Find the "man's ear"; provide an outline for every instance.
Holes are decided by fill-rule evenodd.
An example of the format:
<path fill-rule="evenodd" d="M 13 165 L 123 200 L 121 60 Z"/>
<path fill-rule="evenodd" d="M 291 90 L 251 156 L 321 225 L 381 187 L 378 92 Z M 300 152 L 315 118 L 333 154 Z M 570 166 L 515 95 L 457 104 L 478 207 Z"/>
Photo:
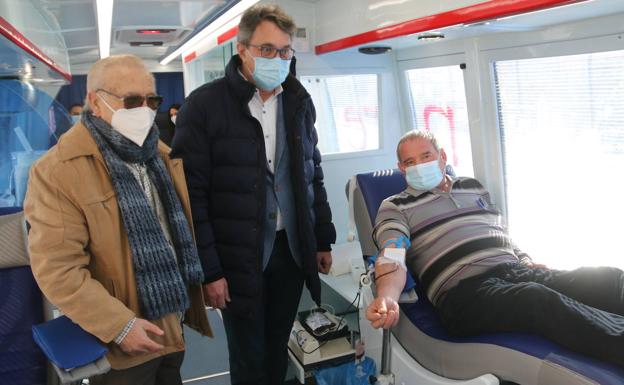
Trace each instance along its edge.
<path fill-rule="evenodd" d="M 92 91 L 88 91 L 87 96 L 88 104 L 93 115 L 97 117 L 101 117 L 101 102 L 97 96 L 96 92 Z"/>
<path fill-rule="evenodd" d="M 237 53 L 242 57 L 244 52 L 246 48 L 246 46 L 240 42 L 237 42 L 236 45 Z"/>
<path fill-rule="evenodd" d="M 401 173 L 405 174 L 405 168 L 401 161 L 397 162 L 397 167 L 400 169 Z"/>
<path fill-rule="evenodd" d="M 443 148 L 441 148 L 440 151 L 440 160 L 442 161 L 442 165 L 445 167 L 447 163 L 447 156 Z"/>

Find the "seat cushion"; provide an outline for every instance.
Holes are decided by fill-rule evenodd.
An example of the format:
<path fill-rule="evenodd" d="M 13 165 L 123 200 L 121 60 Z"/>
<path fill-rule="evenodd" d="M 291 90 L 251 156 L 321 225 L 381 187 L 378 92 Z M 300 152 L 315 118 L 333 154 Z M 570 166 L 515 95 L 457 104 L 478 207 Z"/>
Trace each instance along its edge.
<path fill-rule="evenodd" d="M 42 296 L 29 266 L 12 268 L 0 269 L 0 384 L 23 385 L 46 385 L 46 361 L 45 357 L 33 340 L 31 328 L 35 324 L 43 322 L 43 313 Z"/>
<path fill-rule="evenodd" d="M 410 304 L 401 304 L 403 326 L 394 334 L 399 341 L 406 341 L 413 338 L 408 335 L 417 333 L 415 329 L 423 333 L 419 343 L 422 349 L 425 339 L 429 349 L 441 349 L 440 355 L 429 353 L 429 360 L 436 360 L 436 355 L 446 362 L 433 364 L 445 371 L 444 375 L 453 378 L 467 378 L 475 374 L 471 373 L 466 377 L 461 372 L 492 373 L 504 379 L 522 384 L 567 385 L 574 383 L 612 385 L 624 383 L 624 369 L 563 348 L 549 340 L 535 335 L 523 333 L 491 333 L 470 337 L 456 337 L 449 335 L 441 324 L 432 306 L 420 292 L 418 301 Z M 452 350 L 462 345 L 467 345 L 471 356 L 453 354 Z M 406 348 L 417 360 L 421 361 L 419 350 Z M 493 361 L 507 356 L 510 360 L 494 363 Z M 453 372 L 453 367 L 458 368 L 457 372 Z M 454 356 L 456 360 L 461 362 L 453 363 Z"/>

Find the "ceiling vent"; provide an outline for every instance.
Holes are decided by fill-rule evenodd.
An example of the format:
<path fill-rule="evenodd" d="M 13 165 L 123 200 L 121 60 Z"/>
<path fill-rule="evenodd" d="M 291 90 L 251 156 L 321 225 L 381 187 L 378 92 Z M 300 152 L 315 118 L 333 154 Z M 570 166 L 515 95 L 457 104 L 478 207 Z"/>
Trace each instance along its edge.
<path fill-rule="evenodd" d="M 119 45 L 144 46 L 175 46 L 192 30 L 180 28 L 176 29 L 172 28 L 147 28 L 134 28 L 116 29 L 114 33 L 114 42 Z"/>
<path fill-rule="evenodd" d="M 136 47 L 156 47 L 163 46 L 163 42 L 161 41 L 140 42 L 133 41 L 128 43 L 131 45 L 129 46 Z"/>
<path fill-rule="evenodd" d="M 426 32 L 418 35 L 418 40 L 423 41 L 434 41 L 441 40 L 445 38 L 444 34 L 440 32 Z"/>
<path fill-rule="evenodd" d="M 391 47 L 385 46 L 368 46 L 366 47 L 362 47 L 358 48 L 358 51 L 363 54 L 371 55 L 375 55 L 382 54 L 392 51 Z"/>

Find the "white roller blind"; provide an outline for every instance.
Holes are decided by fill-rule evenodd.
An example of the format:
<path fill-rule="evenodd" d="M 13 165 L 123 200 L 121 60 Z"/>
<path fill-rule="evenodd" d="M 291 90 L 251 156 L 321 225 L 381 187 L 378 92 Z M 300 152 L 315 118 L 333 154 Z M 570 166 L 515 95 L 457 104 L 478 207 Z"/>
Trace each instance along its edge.
<path fill-rule="evenodd" d="M 622 198 L 624 162 L 624 51 L 532 59 L 501 61 L 494 63 L 500 127 L 502 136 L 509 227 L 512 235 L 519 247 L 533 256 L 534 261 L 543 262 L 552 267 L 572 268 L 584 265 L 609 265 L 624 267 L 624 256 L 621 245 L 624 202 Z"/>
<path fill-rule="evenodd" d="M 353 75 L 319 76 L 301 76 L 301 82 L 311 95 L 316 109 L 317 116 L 316 127 L 319 138 L 318 147 L 322 154 L 345 153 L 379 149 L 379 117 L 378 78 L 376 74 L 355 74 Z"/>
<path fill-rule="evenodd" d="M 452 165 L 457 175 L 466 176 L 474 176 L 473 169 L 470 136 L 463 73 L 459 65 L 412 69 L 405 71 L 410 100 L 411 120 L 411 129 L 418 129 L 432 132 L 446 152 L 448 163 Z"/>

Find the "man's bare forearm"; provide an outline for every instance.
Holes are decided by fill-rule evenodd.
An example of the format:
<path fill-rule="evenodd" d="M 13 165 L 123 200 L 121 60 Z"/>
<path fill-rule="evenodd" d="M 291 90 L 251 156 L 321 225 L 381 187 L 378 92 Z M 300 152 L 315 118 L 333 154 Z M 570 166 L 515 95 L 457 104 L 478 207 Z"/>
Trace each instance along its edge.
<path fill-rule="evenodd" d="M 375 280 L 377 297 L 389 297 L 397 302 L 405 286 L 406 272 L 400 265 L 389 263 L 382 264 L 376 263 L 375 272 L 376 282 Z"/>

